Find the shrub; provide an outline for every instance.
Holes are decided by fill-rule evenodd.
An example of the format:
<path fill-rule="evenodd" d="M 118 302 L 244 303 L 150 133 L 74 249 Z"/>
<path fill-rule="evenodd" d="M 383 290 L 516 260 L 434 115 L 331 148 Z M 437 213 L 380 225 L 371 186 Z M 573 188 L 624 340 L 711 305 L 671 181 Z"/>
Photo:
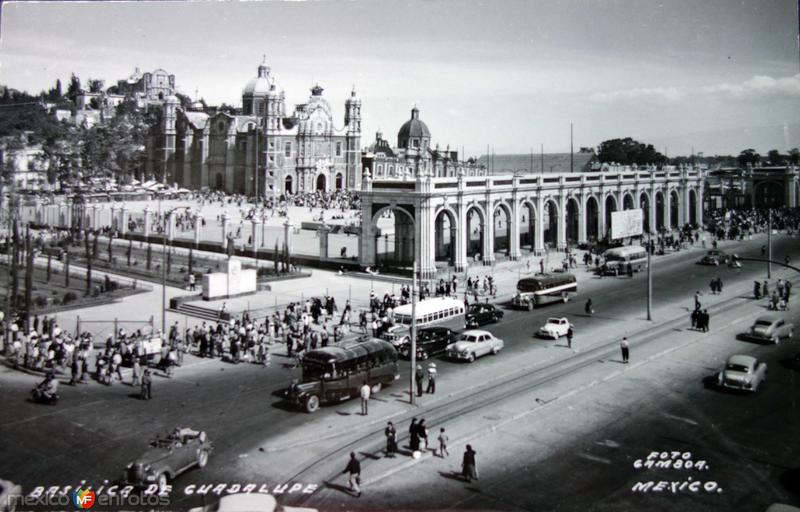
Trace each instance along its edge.
<path fill-rule="evenodd" d="M 178 272 L 182 274 L 186 273 L 186 271 L 187 271 L 185 267 L 180 267 L 178 271 Z"/>
<path fill-rule="evenodd" d="M 74 292 L 70 291 L 65 293 L 63 299 L 62 303 L 66 305 L 77 300 L 77 296 Z"/>
<path fill-rule="evenodd" d="M 34 300 L 34 303 L 37 307 L 42 308 L 46 306 L 47 304 L 47 297 L 41 295 L 37 295 Z"/>

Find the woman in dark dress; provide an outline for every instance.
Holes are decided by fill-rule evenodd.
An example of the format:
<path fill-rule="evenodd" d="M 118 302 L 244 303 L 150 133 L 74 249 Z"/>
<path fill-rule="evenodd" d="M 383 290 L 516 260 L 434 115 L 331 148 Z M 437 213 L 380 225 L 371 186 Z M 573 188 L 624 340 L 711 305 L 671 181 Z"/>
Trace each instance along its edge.
<path fill-rule="evenodd" d="M 412 418 L 411 424 L 409 428 L 410 442 L 410 449 L 413 451 L 419 451 L 420 440 L 418 427 L 416 418 Z"/>

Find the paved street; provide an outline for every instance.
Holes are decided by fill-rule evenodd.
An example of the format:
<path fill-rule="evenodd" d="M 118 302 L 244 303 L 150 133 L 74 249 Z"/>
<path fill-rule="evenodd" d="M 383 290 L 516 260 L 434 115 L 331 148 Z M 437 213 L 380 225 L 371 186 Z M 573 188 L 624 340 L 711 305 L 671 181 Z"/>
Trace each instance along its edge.
<path fill-rule="evenodd" d="M 284 357 L 274 356 L 271 368 L 190 358 L 172 379 L 157 377 L 151 403 L 134 399 L 139 390 L 118 383 L 109 388 L 92 383 L 74 388 L 63 386 L 61 404 L 51 408 L 23 401 L 36 378 L 3 368 L 4 392 L 0 406 L 16 413 L 0 423 L 1 475 L 7 475 L 27 488 L 36 485 L 73 485 L 83 479 L 96 484 L 118 479 L 125 464 L 142 452 L 153 435 L 182 425 L 206 430 L 216 446 L 208 467 L 179 477 L 173 499 L 182 507 L 196 503 L 199 498 L 183 496 L 186 485 L 221 482 L 320 485 L 309 502 L 321 508 L 352 507 L 352 498 L 342 493 L 333 477 L 342 468 L 349 450 L 367 454 L 364 464 L 367 486 L 376 488 L 363 501 L 363 506 L 385 506 L 389 502 L 434 505 L 434 497 L 418 495 L 417 478 L 443 480 L 456 494 L 440 493 L 441 507 L 460 495 L 466 506 L 506 508 L 505 500 L 519 508 L 552 507 L 569 494 L 567 485 L 587 487 L 575 509 L 603 500 L 631 500 L 634 495 L 626 491 L 640 475 L 631 473 L 629 458 L 645 457 L 650 450 L 686 449 L 687 427 L 702 431 L 706 459 L 711 458 L 712 424 L 728 439 L 757 434 L 759 421 L 773 421 L 763 411 L 780 410 L 789 415 L 779 423 L 788 429 L 796 425 L 797 409 L 784 407 L 785 390 L 771 384 L 755 397 L 737 397 L 702 390 L 697 381 L 721 362 L 723 349 L 703 354 L 713 361 L 688 364 L 678 362 L 694 360 L 692 347 L 654 360 L 657 370 L 646 364 L 610 378 L 607 385 L 593 386 L 522 420 L 526 426 L 534 416 L 539 422 L 531 442 L 516 447 L 507 437 L 516 430 L 514 422 L 502 427 L 504 439 L 487 441 L 491 451 L 479 449 L 483 479 L 493 489 L 491 493 L 473 493 L 470 488 L 435 472 L 456 470 L 463 442 L 528 409 L 502 401 L 507 398 L 535 407 L 618 371 L 616 343 L 623 332 L 632 338 L 635 363 L 642 352 L 656 354 L 687 337 L 688 313 L 694 290 L 702 290 L 704 305 L 710 306 L 714 343 L 731 343 L 733 325 L 719 331 L 727 323 L 751 318 L 757 307 L 749 298 L 752 279 L 763 277 L 763 266 L 746 265 L 742 270 L 694 265 L 700 251 L 677 253 L 657 260 L 655 321 L 677 320 L 655 334 L 643 318 L 645 278 L 583 278 L 576 302 L 546 307 L 530 313 L 507 310 L 505 320 L 488 328 L 507 343 L 501 355 L 468 365 L 439 360 L 439 395 L 423 397 L 415 410 L 407 407 L 408 364 L 404 362 L 401 380 L 377 396 L 366 419 L 357 414 L 357 400 L 324 408 L 313 416 L 286 409 L 274 393 L 287 385 L 294 372 Z M 421 471 L 402 468 L 408 461 L 370 461 L 382 446 L 382 430 L 388 417 L 394 419 L 403 438 L 409 417 L 426 416 L 431 429 L 446 424 L 453 440 L 451 464 L 442 468 L 427 457 L 415 464 Z M 530 336 L 548 315 L 566 315 L 575 324 L 577 355 L 556 343 Z M 779 363 L 794 349 L 790 343 L 778 348 L 746 346 L 769 357 L 770 380 L 793 385 L 796 374 Z M 513 484 L 523 490 L 538 484 L 543 492 L 515 497 L 501 468 L 537 481 Z M 585 447 L 607 439 L 613 444 L 595 457 L 611 462 L 586 462 Z M 798 255 L 797 240 L 779 236 L 774 245 L 776 253 Z M 723 295 L 708 295 L 707 282 L 718 274 L 727 283 Z M 719 427 L 717 417 L 727 418 L 736 411 L 748 428 L 738 433 L 736 421 Z M 758 238 L 736 249 L 742 255 L 757 255 L 762 241 Z M 583 300 L 591 295 L 597 312 L 593 319 L 583 316 Z M 732 499 L 754 489 L 725 481 Z M 280 495 L 286 505 L 304 502 L 302 492 Z M 764 440 L 751 449 L 772 453 L 772 437 L 759 436 Z M 736 397 L 760 406 L 738 411 Z M 658 400 L 664 380 L 677 388 Z M 587 412 L 575 419 L 561 409 L 565 407 Z M 618 467 L 597 477 L 595 465 Z M 541 483 L 561 478 L 566 486 L 555 488 Z M 784 497 L 775 478 L 766 478 L 776 490 L 774 497 Z M 520 458 L 533 470 L 520 471 Z M 690 411 L 702 411 L 706 416 L 696 419 Z"/>

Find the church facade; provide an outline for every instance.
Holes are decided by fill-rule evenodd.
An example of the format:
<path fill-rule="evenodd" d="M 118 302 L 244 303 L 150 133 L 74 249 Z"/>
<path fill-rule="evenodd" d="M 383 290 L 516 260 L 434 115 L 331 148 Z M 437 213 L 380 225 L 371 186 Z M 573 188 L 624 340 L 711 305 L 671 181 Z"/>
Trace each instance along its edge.
<path fill-rule="evenodd" d="M 331 105 L 323 96 L 323 88 L 315 84 L 307 101 L 294 106 L 293 112 L 287 113 L 285 93 L 278 89 L 267 65 L 263 62 L 258 68 L 257 76 L 247 83 L 242 94 L 242 110 L 234 112 L 211 109 L 197 103 L 183 107 L 177 97 L 169 96 L 164 103 L 162 117 L 163 158 L 168 182 L 191 189 L 205 188 L 233 193 L 270 197 L 316 191 L 331 191 L 358 188 L 361 182 L 361 102 L 354 89 L 346 100 L 343 124 L 336 123 Z"/>

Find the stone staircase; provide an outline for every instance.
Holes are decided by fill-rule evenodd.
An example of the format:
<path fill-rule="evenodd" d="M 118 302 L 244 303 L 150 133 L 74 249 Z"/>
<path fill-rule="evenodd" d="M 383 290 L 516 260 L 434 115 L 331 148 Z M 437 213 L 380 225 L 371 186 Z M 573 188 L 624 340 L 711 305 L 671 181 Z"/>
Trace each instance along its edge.
<path fill-rule="evenodd" d="M 177 309 L 171 309 L 170 311 L 181 314 L 215 322 L 221 320 L 219 310 L 188 303 L 181 303 Z"/>

